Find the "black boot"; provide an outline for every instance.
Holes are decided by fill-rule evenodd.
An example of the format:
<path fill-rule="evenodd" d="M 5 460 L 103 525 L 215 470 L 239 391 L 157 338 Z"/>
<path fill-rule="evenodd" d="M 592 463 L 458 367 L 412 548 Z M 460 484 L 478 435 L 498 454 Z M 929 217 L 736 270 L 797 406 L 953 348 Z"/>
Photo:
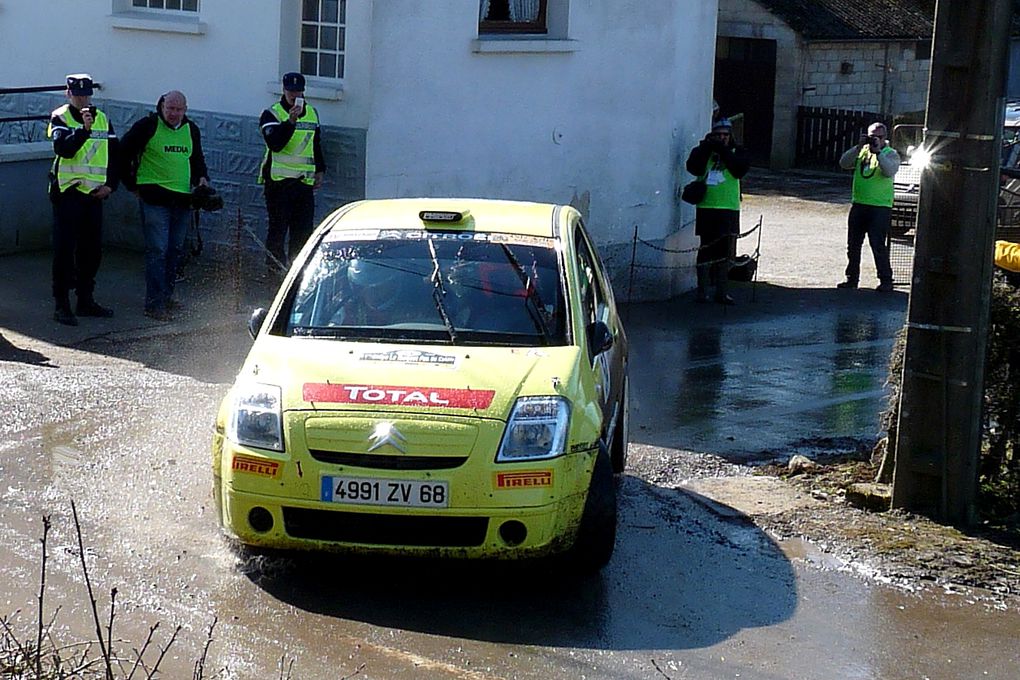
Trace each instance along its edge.
<path fill-rule="evenodd" d="M 53 316 L 54 320 L 64 325 L 73 326 L 78 326 L 78 320 L 71 310 L 69 300 L 65 297 L 56 299 L 54 315 Z"/>
<path fill-rule="evenodd" d="M 113 317 L 114 313 L 112 309 L 107 308 L 100 305 L 90 296 L 86 297 L 79 297 L 77 301 L 76 310 L 78 316 L 106 318 Z"/>
<path fill-rule="evenodd" d="M 697 281 L 696 296 L 695 298 L 698 303 L 703 303 L 708 301 L 708 289 L 709 269 L 710 265 L 697 265 L 696 269 Z"/>
<path fill-rule="evenodd" d="M 718 303 L 728 305 L 734 305 L 735 301 L 731 296 L 727 294 L 728 284 L 728 278 L 730 266 L 728 261 L 716 264 L 716 284 L 714 300 Z"/>

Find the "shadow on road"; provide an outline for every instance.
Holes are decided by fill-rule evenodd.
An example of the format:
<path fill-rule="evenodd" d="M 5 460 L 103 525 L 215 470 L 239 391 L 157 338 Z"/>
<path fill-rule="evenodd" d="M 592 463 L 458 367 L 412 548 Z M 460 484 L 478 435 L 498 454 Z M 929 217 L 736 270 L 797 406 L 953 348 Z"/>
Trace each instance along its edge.
<path fill-rule="evenodd" d="M 798 597 L 792 566 L 774 542 L 748 520 L 724 520 L 711 513 L 684 492 L 659 489 L 631 476 L 621 481 L 620 523 L 615 556 L 600 575 L 584 576 L 553 570 L 548 563 L 467 563 L 444 561 L 326 557 L 258 559 L 248 577 L 271 595 L 304 611 L 398 629 L 491 642 L 603 650 L 676 649 L 708 647 L 747 628 L 772 625 L 792 617 Z"/>
<path fill-rule="evenodd" d="M 118 250 L 107 250 L 97 278 L 96 297 L 99 302 L 116 310 L 113 318 L 79 318 L 79 325 L 74 327 L 60 325 L 53 320 L 53 300 L 48 295 L 52 254 L 45 251 L 12 254 L 0 258 L 4 273 L 3 294 L 0 298 L 0 326 L 26 338 L 141 363 L 153 368 L 213 383 L 231 382 L 252 343 L 247 331 L 247 319 L 255 305 L 266 306 L 275 292 L 275 282 L 258 280 L 233 281 L 228 265 L 207 260 L 194 260 L 187 269 L 185 278 L 177 284 L 177 297 L 181 306 L 172 322 L 160 322 L 144 316 L 144 263 L 143 254 Z M 26 353 L 14 354 L 0 346 L 0 361 L 25 361 Z"/>
<path fill-rule="evenodd" d="M 21 348 L 15 345 L 0 333 L 0 361 L 5 361 L 29 364 L 37 366 L 56 367 L 55 365 L 50 363 L 50 358 L 40 352 L 33 350 Z"/>

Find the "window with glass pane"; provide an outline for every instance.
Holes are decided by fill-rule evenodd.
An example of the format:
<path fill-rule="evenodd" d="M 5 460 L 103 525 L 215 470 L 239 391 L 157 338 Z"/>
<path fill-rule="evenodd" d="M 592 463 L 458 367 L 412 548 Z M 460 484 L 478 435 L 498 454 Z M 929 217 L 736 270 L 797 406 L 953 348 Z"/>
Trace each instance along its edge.
<path fill-rule="evenodd" d="M 480 33 L 547 33 L 546 15 L 547 11 L 547 0 L 480 0 L 479 29 Z"/>
<path fill-rule="evenodd" d="M 301 46 L 300 53 L 300 70 L 304 75 L 326 78 L 342 78 L 344 73 L 346 14 L 346 0 L 302 0 Z"/>
<path fill-rule="evenodd" d="M 132 0 L 132 4 L 133 8 L 172 11 L 177 11 L 198 12 L 198 8 L 199 0 Z"/>

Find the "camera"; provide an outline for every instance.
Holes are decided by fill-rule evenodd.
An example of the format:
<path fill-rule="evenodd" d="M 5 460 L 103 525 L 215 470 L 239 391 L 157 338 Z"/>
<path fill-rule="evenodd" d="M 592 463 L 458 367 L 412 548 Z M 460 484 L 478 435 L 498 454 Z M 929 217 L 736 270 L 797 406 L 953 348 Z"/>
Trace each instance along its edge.
<path fill-rule="evenodd" d="M 224 203 L 222 196 L 218 195 L 215 189 L 206 185 L 198 185 L 192 192 L 191 201 L 193 209 L 214 212 L 219 210 L 223 207 Z"/>

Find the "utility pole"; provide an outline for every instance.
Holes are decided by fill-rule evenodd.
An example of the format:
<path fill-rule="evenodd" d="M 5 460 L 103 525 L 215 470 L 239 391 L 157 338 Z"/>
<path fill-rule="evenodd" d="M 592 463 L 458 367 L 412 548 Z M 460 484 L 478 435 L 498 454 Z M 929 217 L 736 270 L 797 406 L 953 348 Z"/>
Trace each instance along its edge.
<path fill-rule="evenodd" d="M 892 506 L 929 515 L 940 520 L 963 526 L 974 522 L 981 437 L 985 349 L 988 327 L 992 252 L 999 185 L 1000 153 L 1012 0 L 937 0 L 924 146 L 933 154 L 932 162 L 922 175 L 901 395 L 892 498 Z"/>

